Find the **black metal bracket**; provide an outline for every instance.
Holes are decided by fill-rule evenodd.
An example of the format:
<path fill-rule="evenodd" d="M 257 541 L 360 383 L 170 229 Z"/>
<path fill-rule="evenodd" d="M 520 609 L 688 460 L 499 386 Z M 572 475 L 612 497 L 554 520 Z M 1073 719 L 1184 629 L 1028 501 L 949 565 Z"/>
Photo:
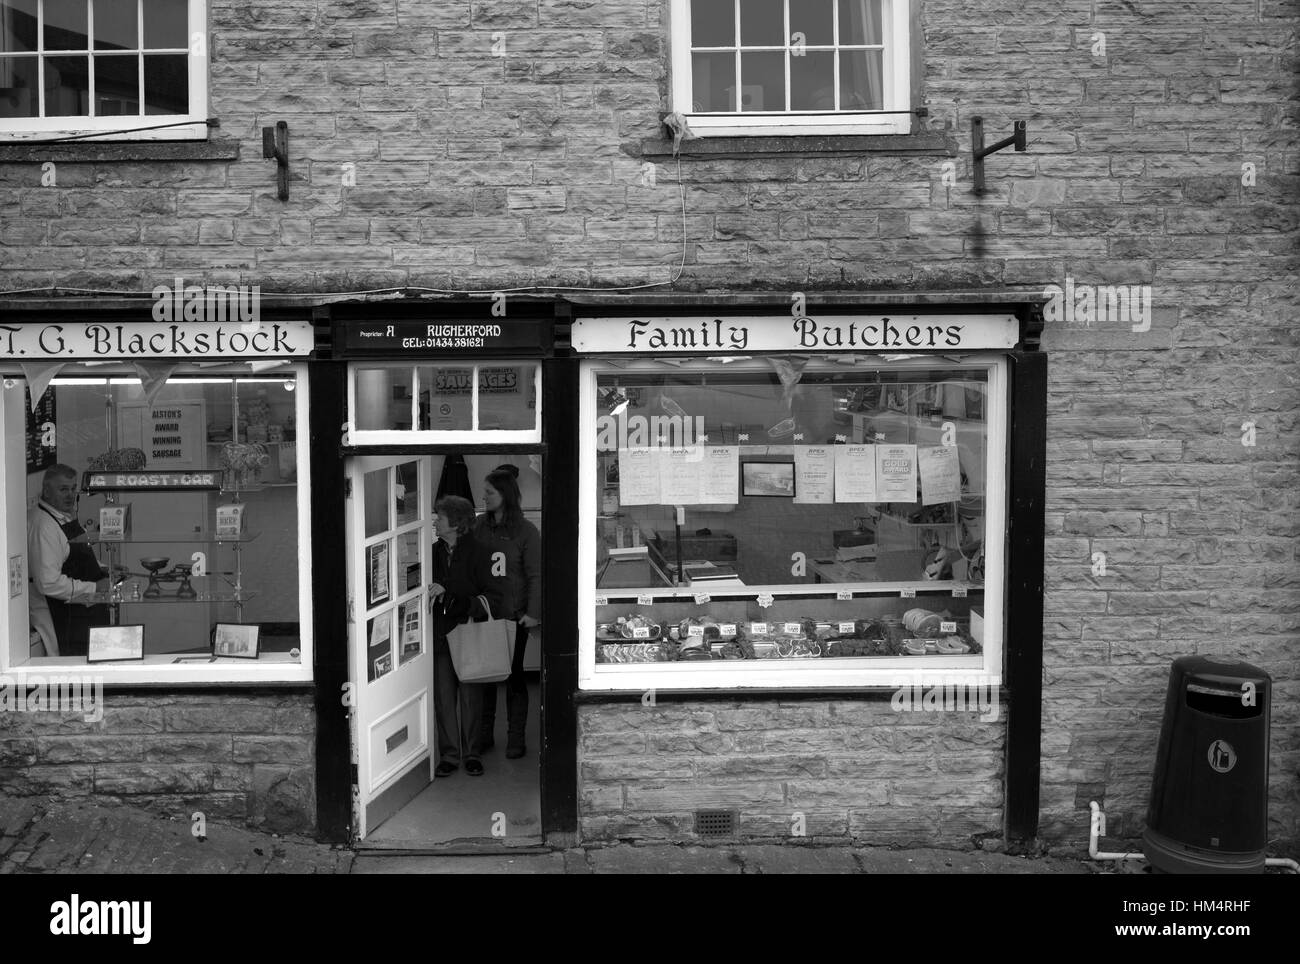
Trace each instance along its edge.
<path fill-rule="evenodd" d="M 272 127 L 262 127 L 263 158 L 274 158 L 277 162 L 277 180 L 278 198 L 282 201 L 287 201 L 289 196 L 288 183 L 289 176 L 288 127 L 287 122 L 279 121 Z"/>
<path fill-rule="evenodd" d="M 1013 135 L 987 147 L 984 146 L 983 120 L 981 116 L 971 117 L 973 176 L 974 183 L 973 192 L 977 194 L 985 193 L 984 172 L 984 157 L 1013 145 L 1016 152 L 1026 151 L 1026 121 L 1018 120 L 1013 122 Z"/>

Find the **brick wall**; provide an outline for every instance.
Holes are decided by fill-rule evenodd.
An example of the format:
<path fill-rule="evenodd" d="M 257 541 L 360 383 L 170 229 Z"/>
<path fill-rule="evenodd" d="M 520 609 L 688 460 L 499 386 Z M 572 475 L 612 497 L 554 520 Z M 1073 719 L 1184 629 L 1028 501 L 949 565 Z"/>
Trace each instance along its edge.
<path fill-rule="evenodd" d="M 312 833 L 315 829 L 315 726 L 311 695 L 118 694 L 105 692 L 101 721 L 87 722 L 87 713 L 0 712 L 0 785 L 9 793 L 114 799 L 191 822 L 193 813 L 281 833 Z"/>
<path fill-rule="evenodd" d="M 523 284 L 641 284 L 674 279 L 682 253 L 681 184 L 686 193 L 686 266 L 673 291 L 805 290 L 815 311 L 818 292 L 1004 287 L 1036 294 L 1052 283 L 1151 285 L 1151 329 L 1135 333 L 1127 320 L 1051 322 L 1042 342 L 1051 355 L 1042 837 L 1075 848 L 1086 842 L 1088 799 L 1103 799 L 1113 833 L 1136 834 L 1143 814 L 1169 658 L 1188 652 L 1227 652 L 1257 662 L 1278 680 L 1273 715 L 1271 835 L 1283 850 L 1300 839 L 1296 576 L 1300 390 L 1296 386 L 1297 115 L 1296 0 L 1183 4 L 1152 0 L 922 0 L 925 128 L 954 137 L 957 155 L 789 154 L 738 160 L 655 159 L 649 183 L 639 148 L 667 104 L 666 4 L 663 0 L 237 3 L 213 0 L 212 101 L 223 132 L 241 145 L 238 162 L 58 163 L 56 187 L 41 187 L 39 163 L 0 163 L 0 287 L 57 285 L 142 290 L 182 273 L 190 283 L 240 281 L 273 290 L 330 291 L 398 285 L 494 289 Z M 987 196 L 970 194 L 969 118 L 978 112 L 992 141 L 1026 119 L 1030 151 L 989 158 Z M 260 126 L 290 123 L 291 200 L 275 199 L 272 162 L 261 159 Z M 644 743 L 643 755 L 666 767 L 695 768 L 695 750 Z M 610 710 L 584 710 L 584 756 L 595 760 Z M 613 779 L 589 817 L 612 812 Z M 880 764 L 904 772 L 910 758 L 896 750 Z M 1255 445 L 1242 445 L 1245 421 L 1256 424 Z M 1092 575 L 1096 552 L 1106 553 L 1106 575 Z M 504 57 L 492 56 L 493 33 L 504 34 Z M 950 785 L 984 785 L 991 771 Z M 709 778 L 748 787 L 751 777 Z"/>

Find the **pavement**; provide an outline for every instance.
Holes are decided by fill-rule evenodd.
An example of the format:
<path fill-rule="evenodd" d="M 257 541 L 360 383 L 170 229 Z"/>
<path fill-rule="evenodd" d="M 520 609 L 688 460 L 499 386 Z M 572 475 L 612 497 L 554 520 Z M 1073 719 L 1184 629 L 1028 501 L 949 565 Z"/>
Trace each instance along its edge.
<path fill-rule="evenodd" d="M 802 873 L 933 874 L 1082 874 L 1118 872 L 1118 866 L 1059 856 L 1017 856 L 983 850 L 901 849 L 808 844 L 738 844 L 706 846 L 668 844 L 581 846 L 556 852 L 539 847 L 495 848 L 475 853 L 375 851 L 318 843 L 310 838 L 271 834 L 210 820 L 203 828 L 135 807 L 90 800 L 16 796 L 0 793 L 0 874 L 142 874 L 159 873 L 176 874 L 471 874 L 502 873 L 545 874 L 798 874 Z"/>

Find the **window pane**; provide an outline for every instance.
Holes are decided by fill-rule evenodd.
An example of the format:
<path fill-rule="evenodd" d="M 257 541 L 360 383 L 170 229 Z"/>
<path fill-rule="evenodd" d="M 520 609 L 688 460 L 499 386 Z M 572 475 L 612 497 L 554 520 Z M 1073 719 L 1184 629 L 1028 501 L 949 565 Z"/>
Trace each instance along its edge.
<path fill-rule="evenodd" d="M 838 0 L 839 16 L 839 44 L 844 45 L 877 44 L 883 43 L 882 13 L 880 0 Z"/>
<path fill-rule="evenodd" d="M 138 50 L 138 41 L 137 0 L 94 0 L 94 45 L 96 50 L 123 49 Z"/>
<path fill-rule="evenodd" d="M 144 0 L 144 46 L 148 49 L 182 48 L 189 49 L 187 0 Z"/>
<path fill-rule="evenodd" d="M 536 411 L 535 366 L 483 366 L 479 368 L 479 429 L 516 430 L 536 428 Z"/>
<path fill-rule="evenodd" d="M 96 97 L 96 114 L 100 116 L 139 115 L 138 84 L 138 61 L 135 55 L 118 56 L 98 56 L 94 57 Z"/>
<path fill-rule="evenodd" d="M 421 601 L 419 598 L 401 604 L 399 608 L 398 621 L 400 628 L 399 666 L 418 656 L 422 651 L 422 624 Z"/>
<path fill-rule="evenodd" d="M 46 50 L 87 50 L 87 0 L 44 0 L 44 44 Z"/>
<path fill-rule="evenodd" d="M 691 0 L 691 43 L 693 47 L 735 46 L 735 8 L 733 0 Z"/>
<path fill-rule="evenodd" d="M 360 369 L 356 372 L 354 425 L 359 430 L 410 430 L 413 377 L 413 369 L 384 368 L 380 369 Z"/>
<path fill-rule="evenodd" d="M 367 538 L 374 536 L 390 528 L 388 510 L 388 487 L 389 469 L 379 469 L 364 474 L 364 533 Z"/>
<path fill-rule="evenodd" d="M 46 116 L 75 116 L 88 114 L 89 94 L 88 77 L 89 57 L 48 57 L 45 61 L 45 88 Z"/>
<path fill-rule="evenodd" d="M 189 113 L 188 90 L 188 72 L 187 55 L 145 55 L 144 62 L 145 99 L 145 114 L 185 114 Z"/>
<path fill-rule="evenodd" d="M 693 79 L 693 110 L 697 112 L 729 111 L 734 109 L 730 104 L 731 93 L 735 85 L 735 56 L 730 53 L 694 53 L 692 57 Z"/>
<path fill-rule="evenodd" d="M 746 46 L 780 46 L 785 44 L 784 9 L 784 0 L 745 0 L 740 5 L 741 25 L 741 45 Z"/>
<path fill-rule="evenodd" d="M 419 463 L 413 461 L 396 465 L 395 471 L 393 497 L 394 501 L 394 527 L 416 522 L 421 516 L 421 494 L 419 488 Z"/>
<path fill-rule="evenodd" d="M 472 404 L 471 389 L 472 367 L 444 368 L 420 368 L 420 429 L 443 431 L 460 430 L 467 431 L 472 429 Z"/>
<path fill-rule="evenodd" d="M 884 110 L 883 87 L 883 55 L 881 51 L 840 51 L 840 110 Z"/>
<path fill-rule="evenodd" d="M 795 56 L 792 50 L 790 63 L 791 67 L 791 110 L 835 110 L 834 53 L 827 51 L 806 51 L 802 56 Z"/>
<path fill-rule="evenodd" d="M 0 57 L 0 117 L 38 117 L 38 64 L 36 58 Z"/>
<path fill-rule="evenodd" d="M 7 52 L 35 51 L 37 47 L 37 0 L 0 0 L 0 50 Z"/>
<path fill-rule="evenodd" d="M 397 542 L 398 558 L 397 562 L 398 584 L 398 592 L 403 592 L 418 588 L 421 582 L 421 561 L 420 548 L 421 534 L 417 532 L 408 532 L 398 537 Z"/>
<path fill-rule="evenodd" d="M 833 0 L 792 0 L 790 7 L 790 28 L 792 36 L 791 43 L 794 43 L 793 35 L 801 31 L 804 35 L 804 43 L 808 45 L 829 45 L 833 43 Z"/>
<path fill-rule="evenodd" d="M 785 89 L 785 52 L 742 53 L 740 109 L 744 111 L 782 111 L 786 109 Z"/>
<path fill-rule="evenodd" d="M 367 621 L 367 672 L 369 681 L 373 682 L 390 672 L 393 666 L 392 655 L 392 622 L 393 610 L 389 609 Z"/>

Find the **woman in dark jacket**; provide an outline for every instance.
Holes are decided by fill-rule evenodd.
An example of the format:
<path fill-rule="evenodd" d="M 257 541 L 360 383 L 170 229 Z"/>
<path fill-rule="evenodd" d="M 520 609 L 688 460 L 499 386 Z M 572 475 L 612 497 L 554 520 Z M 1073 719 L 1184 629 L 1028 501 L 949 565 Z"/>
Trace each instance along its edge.
<path fill-rule="evenodd" d="M 490 556 L 503 563 L 513 608 L 509 616 L 517 621 L 516 641 L 511 674 L 506 682 L 507 728 L 506 758 L 521 758 L 526 754 L 525 734 L 528 715 L 528 692 L 523 665 L 529 630 L 540 624 L 541 604 L 540 536 L 536 527 L 523 516 L 517 466 L 504 464 L 487 475 L 483 493 L 486 512 L 477 520 L 475 534 Z M 493 746 L 498 686 L 490 684 L 485 687 L 482 743 L 485 750 Z"/>
<path fill-rule="evenodd" d="M 457 625 L 486 616 L 478 596 L 486 597 L 494 618 L 502 618 L 509 605 L 505 581 L 493 576 L 491 556 L 473 536 L 474 512 L 471 502 L 459 496 L 444 496 L 436 501 L 435 508 L 439 540 L 433 545 L 430 608 L 433 637 L 435 724 L 439 761 L 434 774 L 441 778 L 455 773 L 463 759 L 468 775 L 483 774 L 481 738 L 484 685 L 461 683 L 456 675 L 447 636 Z"/>

